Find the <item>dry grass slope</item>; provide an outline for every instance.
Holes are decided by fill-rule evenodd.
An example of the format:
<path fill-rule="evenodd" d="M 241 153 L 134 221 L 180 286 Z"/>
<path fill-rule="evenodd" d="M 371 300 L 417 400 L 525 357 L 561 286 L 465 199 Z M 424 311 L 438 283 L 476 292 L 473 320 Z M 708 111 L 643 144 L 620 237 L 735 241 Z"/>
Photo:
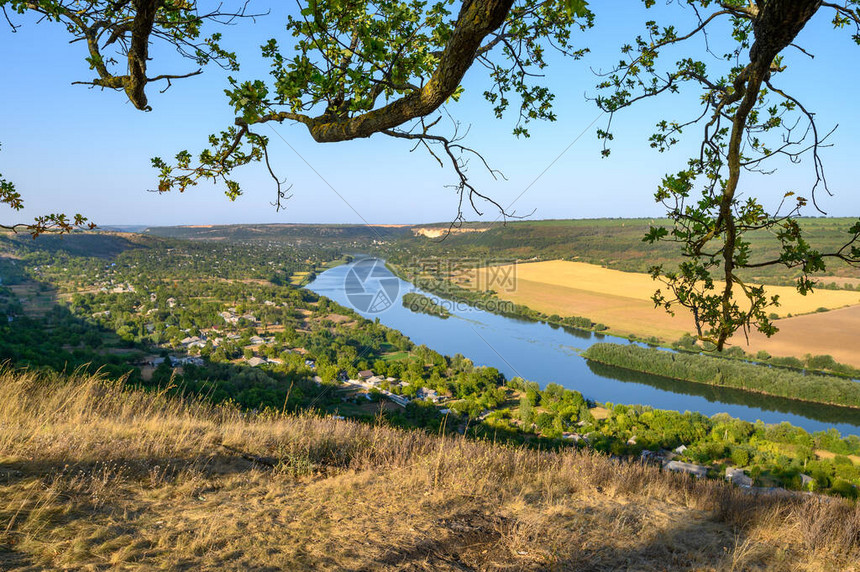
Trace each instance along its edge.
<path fill-rule="evenodd" d="M 860 556 L 860 509 L 853 503 L 815 497 L 752 496 L 718 482 L 702 482 L 590 453 L 550 453 L 311 416 L 249 416 L 235 409 L 126 389 L 120 383 L 93 378 L 52 378 L 0 370 L 0 570 L 150 568 L 180 569 L 467 570 L 669 570 L 852 570 Z"/>

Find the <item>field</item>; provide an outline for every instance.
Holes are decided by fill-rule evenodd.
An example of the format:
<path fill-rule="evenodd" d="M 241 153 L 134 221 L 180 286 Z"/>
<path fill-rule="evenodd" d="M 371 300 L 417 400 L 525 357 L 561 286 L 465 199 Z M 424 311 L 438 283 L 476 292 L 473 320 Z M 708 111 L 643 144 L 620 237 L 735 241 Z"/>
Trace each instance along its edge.
<path fill-rule="evenodd" d="M 744 340 L 736 341 L 747 351 L 764 350 L 775 356 L 830 355 L 839 362 L 860 367 L 860 305 L 847 308 L 778 320 L 776 324 L 780 330 L 776 335 L 769 339 L 757 332 L 751 333 L 748 348 Z"/>
<path fill-rule="evenodd" d="M 300 286 L 304 284 L 306 280 L 309 273 L 306 271 L 298 271 L 294 272 L 290 278 L 290 284 L 296 286 Z"/>
<path fill-rule="evenodd" d="M 497 290 L 500 297 L 551 315 L 586 317 L 608 326 L 613 333 L 620 335 L 634 334 L 647 337 L 654 336 L 671 342 L 685 333 L 694 331 L 693 319 L 681 308 L 675 317 L 655 307 L 649 298 L 660 285 L 644 273 L 623 272 L 581 262 L 549 261 L 517 264 L 515 288 L 508 292 L 493 284 L 492 273 L 504 275 L 504 271 L 482 270 L 478 285 Z M 860 366 L 860 356 L 856 350 L 860 343 L 860 292 L 836 290 L 818 290 L 809 296 L 802 296 L 794 288 L 786 286 L 767 286 L 767 293 L 779 295 L 781 305 L 772 311 L 780 316 L 811 314 L 779 321 L 778 325 L 788 334 L 785 342 L 756 340 L 755 350 L 765 349 L 775 355 L 836 354 L 838 350 L 842 361 Z M 798 345 L 787 354 L 789 339 L 796 339 Z M 819 308 L 835 310 L 830 312 L 816 313 Z M 840 331 L 845 332 L 843 337 L 835 334 Z"/>
<path fill-rule="evenodd" d="M 124 389 L 118 383 L 89 378 L 58 380 L 0 370 L 0 454 L 0 569 L 335 570 L 775 570 L 780 571 L 859 570 L 860 509 L 856 503 L 807 495 L 753 495 L 721 482 L 669 474 L 639 463 L 627 463 L 585 451 L 550 452 L 500 446 L 493 443 L 313 416 L 249 415 L 236 409 Z"/>
<path fill-rule="evenodd" d="M 19 300 L 24 310 L 24 314 L 30 318 L 43 316 L 50 311 L 56 304 L 56 293 L 54 289 L 45 287 L 33 281 L 27 281 L 20 284 L 9 286 L 9 288 Z"/>

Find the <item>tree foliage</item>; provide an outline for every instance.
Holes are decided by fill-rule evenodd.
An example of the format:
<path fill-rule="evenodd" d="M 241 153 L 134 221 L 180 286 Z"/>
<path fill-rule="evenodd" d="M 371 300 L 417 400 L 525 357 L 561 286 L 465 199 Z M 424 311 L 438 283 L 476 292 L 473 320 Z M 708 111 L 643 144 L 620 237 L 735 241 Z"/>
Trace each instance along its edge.
<path fill-rule="evenodd" d="M 860 44 L 860 11 L 855 0 L 833 3 L 810 0 L 725 1 L 691 0 L 677 3 L 694 9 L 698 22 L 689 32 L 649 20 L 646 33 L 622 48 L 623 60 L 598 86 L 604 92 L 596 98 L 597 104 L 611 115 L 642 100 L 678 91 L 686 83 L 700 90 L 701 113 L 687 120 L 660 120 L 650 140 L 651 147 L 663 152 L 681 141 L 684 131 L 698 126 L 699 151 L 682 170 L 665 176 L 654 197 L 665 206 L 674 228 L 653 227 L 644 239 L 649 242 L 668 240 L 678 243 L 686 259 L 676 270 L 653 266 L 652 275 L 665 283 L 666 291 L 658 290 L 652 300 L 670 311 L 676 304 L 691 310 L 701 338 L 714 342 L 719 350 L 738 329 L 747 332 L 754 327 L 769 336 L 778 331 L 768 316 L 768 309 L 778 304 L 778 298 L 766 296 L 763 287 L 747 284 L 737 275 L 740 269 L 779 265 L 803 270 L 796 287 L 804 295 L 815 286 L 809 275 L 825 269 L 825 258 L 837 258 L 852 263 L 860 262 L 860 249 L 854 244 L 860 235 L 860 221 L 848 228 L 844 247 L 825 253 L 810 247 L 796 218 L 809 200 L 788 190 L 777 208 L 769 210 L 755 196 L 742 194 L 741 177 L 743 172 L 769 172 L 768 160 L 783 156 L 796 163 L 809 152 L 816 179 L 810 192 L 813 203 L 817 188 L 827 186 L 819 151 L 828 136 L 816 124 L 813 112 L 779 85 L 787 69 L 781 52 L 791 47 L 804 51 L 794 43 L 803 27 L 821 11 L 831 15 L 836 29 L 854 24 L 853 40 Z M 660 59 L 666 48 L 705 36 L 726 21 L 729 25 L 732 48 L 720 56 L 710 52 L 710 62 L 688 56 L 668 65 Z M 763 230 L 771 233 L 781 246 L 778 258 L 761 258 L 751 251 L 747 234 Z M 607 144 L 613 138 L 608 128 L 598 132 Z"/>
<path fill-rule="evenodd" d="M 739 278 L 739 269 L 780 265 L 802 270 L 797 289 L 806 294 L 814 285 L 811 275 L 824 269 L 827 259 L 836 258 L 852 263 L 860 262 L 860 222 L 848 228 L 844 247 L 826 253 L 809 246 L 795 217 L 826 181 L 818 151 L 829 134 L 820 130 L 809 107 L 781 88 L 779 80 L 787 71 L 782 52 L 795 48 L 797 35 L 812 18 L 830 18 L 834 27 L 853 29 L 852 39 L 860 44 L 860 2 L 807 0 L 681 0 L 671 3 L 693 10 L 699 23 L 686 31 L 667 22 L 647 21 L 645 34 L 622 47 L 623 61 L 600 81 L 596 104 L 611 115 L 642 100 L 678 91 L 683 84 L 701 89 L 702 114 L 687 120 L 661 119 L 649 143 L 660 151 L 673 147 L 693 125 L 699 128 L 700 151 L 681 169 L 665 177 L 655 196 L 665 206 L 675 226 L 650 230 L 645 241 L 677 241 L 686 259 L 676 270 L 655 266 L 651 273 L 666 285 L 654 294 L 654 302 L 670 311 L 679 304 L 694 313 L 700 336 L 721 349 L 733 333 L 756 328 L 769 336 L 776 331 L 767 310 L 779 301 Z M 578 59 L 585 49 L 573 46 L 572 33 L 592 25 L 594 17 L 583 0 L 380 0 L 308 0 L 286 25 L 291 47 L 274 38 L 262 46 L 262 56 L 271 62 L 269 79 L 233 80 L 226 94 L 236 113 L 235 124 L 209 138 L 209 147 L 196 156 L 181 150 L 172 162 L 155 157 L 160 191 L 183 190 L 202 178 L 223 182 L 231 200 L 242 194 L 232 170 L 262 160 L 276 183 L 278 209 L 289 192 L 272 168 L 268 155 L 268 138 L 257 131 L 264 123 L 298 122 L 319 142 L 337 142 L 383 134 L 422 146 L 455 172 L 460 200 L 454 224 L 462 222 L 464 198 L 479 214 L 482 200 L 498 208 L 504 217 L 512 215 L 469 182 L 466 159 L 474 156 L 496 176 L 479 152 L 463 145 L 460 127 L 444 105 L 459 98 L 463 77 L 476 62 L 487 68 L 493 86 L 484 94 L 499 118 L 511 109 L 511 96 L 518 99 L 515 133 L 526 137 L 529 120 L 554 120 L 553 93 L 535 79 L 550 48 Z M 233 54 L 220 47 L 218 34 L 201 39 L 202 24 L 246 15 L 244 11 L 202 13 L 194 0 L 125 0 L 120 2 L 67 0 L 0 0 L 2 10 L 33 11 L 65 25 L 70 34 L 87 45 L 87 61 L 97 76 L 89 85 L 123 90 L 136 107 L 147 110 L 147 84 L 197 74 L 146 74 L 149 42 L 165 42 L 200 65 L 213 61 L 233 70 L 238 64 Z M 775 210 L 741 189 L 743 171 L 768 172 L 768 160 L 781 156 L 796 162 L 808 152 L 817 179 L 809 199 L 789 191 Z M 711 33 L 731 46 L 725 53 L 706 61 L 692 54 L 668 65 L 661 58 L 665 49 Z M 780 245 L 780 256 L 763 259 L 750 249 L 749 232 L 767 230 Z M 105 50 L 117 50 L 127 63 L 105 56 Z M 607 126 L 597 132 L 608 144 L 613 135 Z M 655 0 L 642 0 L 649 9 Z"/>
<path fill-rule="evenodd" d="M 299 122 L 317 142 L 339 142 L 381 134 L 421 145 L 443 166 L 446 162 L 456 172 L 460 201 L 456 220 L 461 222 L 464 197 L 478 213 L 482 199 L 509 215 L 492 198 L 478 191 L 467 179 L 467 159 L 474 156 L 495 176 L 499 175 L 476 151 L 463 145 L 461 128 L 443 106 L 458 99 L 465 74 L 476 61 L 488 69 L 493 85 L 483 94 L 499 118 L 510 110 L 512 93 L 519 99 L 514 134 L 528 136 L 526 124 L 533 120 L 554 120 L 553 94 L 536 80 L 536 71 L 546 67 L 545 52 L 551 48 L 578 59 L 584 52 L 571 46 L 571 31 L 591 26 L 592 16 L 583 6 L 577 13 L 567 10 L 562 0 L 476 0 L 459 4 L 453 0 L 421 1 L 314 0 L 304 5 L 298 18 L 288 17 L 287 31 L 295 40 L 287 51 L 276 38 L 262 46 L 262 56 L 271 62 L 270 78 L 240 82 L 231 78 L 227 96 L 236 113 L 235 125 L 210 138 L 210 146 L 196 157 L 186 151 L 178 153 L 173 164 L 156 157 L 152 163 L 160 172 L 160 191 L 183 190 L 202 178 L 224 182 L 231 200 L 242 192 L 231 174 L 235 167 L 263 159 L 278 188 L 276 207 L 280 208 L 287 191 L 270 165 L 267 150 L 268 138 L 255 131 L 265 123 Z"/>

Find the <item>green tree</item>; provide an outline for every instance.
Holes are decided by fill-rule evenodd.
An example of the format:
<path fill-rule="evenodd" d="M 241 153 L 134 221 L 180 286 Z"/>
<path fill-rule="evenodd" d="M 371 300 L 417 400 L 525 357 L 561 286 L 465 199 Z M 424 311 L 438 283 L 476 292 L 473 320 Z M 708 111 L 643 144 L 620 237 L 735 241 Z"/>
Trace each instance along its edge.
<path fill-rule="evenodd" d="M 860 0 L 759 0 L 747 3 L 734 0 L 688 0 L 677 4 L 692 7 L 699 21 L 686 30 L 667 20 L 646 22 L 646 33 L 622 47 L 622 62 L 602 79 L 596 104 L 612 116 L 644 99 L 679 92 L 684 84 L 697 87 L 704 111 L 691 119 L 662 118 L 649 143 L 662 152 L 679 142 L 688 126 L 701 126 L 700 151 L 679 170 L 666 176 L 654 198 L 666 205 L 673 227 L 653 227 L 645 239 L 677 241 L 686 260 L 677 269 L 654 266 L 651 274 L 666 285 L 654 294 L 654 301 L 671 312 L 679 305 L 693 313 L 700 337 L 720 351 L 733 332 L 755 328 L 770 336 L 777 331 L 767 311 L 779 301 L 740 279 L 740 269 L 777 265 L 800 269 L 797 287 L 804 294 L 814 287 L 813 274 L 825 269 L 826 259 L 860 262 L 860 221 L 849 228 L 845 247 L 822 253 L 808 243 L 795 217 L 825 183 L 818 152 L 828 133 L 816 125 L 813 111 L 781 87 L 780 78 L 787 72 L 782 52 L 796 43 L 798 33 L 811 19 L 828 18 L 835 28 L 853 28 L 853 41 L 860 43 Z M 232 170 L 256 161 L 264 161 L 277 186 L 276 207 L 288 196 L 268 157 L 268 139 L 256 130 L 267 123 L 299 123 L 319 142 L 341 142 L 380 134 L 426 148 L 455 172 L 461 204 L 486 201 L 508 215 L 493 199 L 472 186 L 466 174 L 465 160 L 478 153 L 462 144 L 456 125 L 446 134 L 441 105 L 460 96 L 464 76 L 476 62 L 489 71 L 493 84 L 484 94 L 498 118 L 510 110 L 512 96 L 518 101 L 514 134 L 526 135 L 529 120 L 555 120 L 551 90 L 535 82 L 551 48 L 577 59 L 584 50 L 573 45 L 572 34 L 594 23 L 585 0 L 443 0 L 427 3 L 312 0 L 285 24 L 293 43 L 285 49 L 274 37 L 261 48 L 270 65 L 271 79 L 231 80 L 226 93 L 235 112 L 234 124 L 209 138 L 210 146 L 197 156 L 181 150 L 171 163 L 155 157 L 160 191 L 183 190 L 203 179 L 222 182 L 231 200 L 242 194 Z M 202 25 L 234 14 L 200 12 L 195 1 L 133 0 L 126 2 L 62 0 L 0 0 L 0 8 L 35 13 L 63 25 L 86 51 L 86 60 L 96 77 L 82 83 L 122 91 L 138 109 L 147 109 L 146 90 L 152 82 L 171 81 L 199 73 L 149 74 L 151 42 L 167 44 L 200 65 L 213 62 L 235 70 L 236 57 L 221 47 L 219 34 L 201 38 Z M 808 149 L 817 181 L 808 198 L 785 192 L 785 207 L 769 211 L 741 184 L 744 170 L 768 170 L 768 160 L 779 155 L 795 161 Z M 708 34 L 730 43 L 721 66 L 712 69 L 694 53 L 664 67 L 661 57 L 667 48 Z M 779 256 L 768 259 L 755 258 L 749 233 L 764 229 L 778 242 Z M 2 181 L 0 200 L 14 206 L 21 200 L 9 182 Z M 597 132 L 608 143 L 613 137 L 607 126 Z M 459 209 L 454 222 L 464 220 Z M 655 0 L 642 0 L 649 9 Z"/>

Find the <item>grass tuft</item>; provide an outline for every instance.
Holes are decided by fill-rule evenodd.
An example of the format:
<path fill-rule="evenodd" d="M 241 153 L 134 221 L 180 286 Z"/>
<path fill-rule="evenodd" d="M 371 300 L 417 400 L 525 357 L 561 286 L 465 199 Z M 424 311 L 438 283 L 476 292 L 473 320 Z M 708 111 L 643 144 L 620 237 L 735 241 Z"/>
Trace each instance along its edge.
<path fill-rule="evenodd" d="M 315 569 L 575 569 L 850 570 L 860 558 L 860 511 L 856 503 L 811 495 L 753 495 L 720 482 L 698 480 L 588 452 L 545 452 L 315 416 L 251 415 L 236 408 L 127 388 L 120 382 L 93 376 L 60 376 L 0 369 L 0 569 L 141 567 L 213 569 L 232 568 Z"/>

